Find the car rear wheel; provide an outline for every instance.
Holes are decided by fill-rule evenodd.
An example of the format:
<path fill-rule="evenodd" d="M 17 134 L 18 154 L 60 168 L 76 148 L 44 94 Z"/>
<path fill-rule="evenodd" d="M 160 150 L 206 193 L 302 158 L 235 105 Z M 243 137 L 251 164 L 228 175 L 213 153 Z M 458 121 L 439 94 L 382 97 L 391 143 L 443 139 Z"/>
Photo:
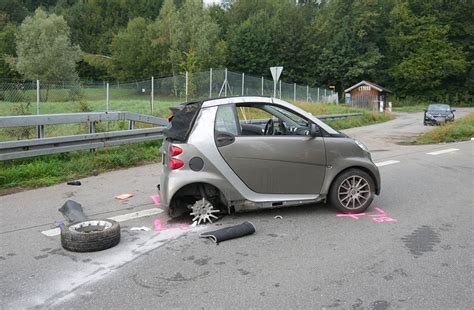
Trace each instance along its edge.
<path fill-rule="evenodd" d="M 365 172 L 359 169 L 350 169 L 337 176 L 333 183 L 329 195 L 329 200 L 331 204 L 341 211 L 347 213 L 358 213 L 362 212 L 368 208 L 373 200 L 375 195 L 375 184 L 371 176 Z"/>

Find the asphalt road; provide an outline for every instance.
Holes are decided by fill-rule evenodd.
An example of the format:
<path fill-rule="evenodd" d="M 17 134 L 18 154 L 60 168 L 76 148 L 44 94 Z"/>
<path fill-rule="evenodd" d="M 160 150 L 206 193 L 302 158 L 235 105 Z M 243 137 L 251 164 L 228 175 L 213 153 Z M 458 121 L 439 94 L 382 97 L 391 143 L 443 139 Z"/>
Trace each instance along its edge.
<path fill-rule="evenodd" d="M 108 217 L 148 210 L 159 210 L 152 200 L 160 171 L 160 165 L 152 165 L 105 174 L 81 180 L 83 185 L 79 187 L 60 185 L 0 197 L 0 304 L 6 309 L 35 307 L 42 308 L 264 308 L 353 308 L 376 309 L 403 308 L 468 309 L 472 307 L 472 226 L 474 150 L 472 141 L 442 145 L 418 146 L 400 146 L 395 143 L 399 136 L 413 136 L 426 129 L 421 124 L 421 113 L 402 116 L 391 122 L 345 131 L 369 145 L 376 163 L 381 163 L 382 191 L 366 214 L 354 218 L 340 215 L 330 206 L 319 204 L 238 214 L 225 217 L 214 224 L 195 228 L 174 228 L 163 213 L 122 222 L 122 242 L 114 248 L 96 253 L 73 253 L 62 250 L 58 236 L 49 237 L 42 234 L 64 219 L 57 210 L 67 198 L 81 203 L 89 216 Z M 250 220 L 257 228 L 256 234 L 216 245 L 198 236 L 200 232 L 242 223 Z M 152 228 L 167 225 L 167 230 L 131 231 L 132 227 L 144 226 Z M 133 197 L 126 201 L 114 200 L 114 195 L 133 192 Z"/>

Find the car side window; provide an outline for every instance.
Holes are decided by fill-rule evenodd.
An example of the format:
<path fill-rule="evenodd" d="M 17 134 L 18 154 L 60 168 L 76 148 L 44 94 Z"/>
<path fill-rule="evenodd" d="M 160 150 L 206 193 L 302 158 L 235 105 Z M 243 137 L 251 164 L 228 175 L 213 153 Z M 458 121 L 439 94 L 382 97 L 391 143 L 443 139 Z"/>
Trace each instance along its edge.
<path fill-rule="evenodd" d="M 239 133 L 237 122 L 237 119 L 235 115 L 234 107 L 231 105 L 222 105 L 218 107 L 216 116 L 215 125 L 215 130 L 221 132 L 229 133 L 234 135 L 238 135 Z"/>

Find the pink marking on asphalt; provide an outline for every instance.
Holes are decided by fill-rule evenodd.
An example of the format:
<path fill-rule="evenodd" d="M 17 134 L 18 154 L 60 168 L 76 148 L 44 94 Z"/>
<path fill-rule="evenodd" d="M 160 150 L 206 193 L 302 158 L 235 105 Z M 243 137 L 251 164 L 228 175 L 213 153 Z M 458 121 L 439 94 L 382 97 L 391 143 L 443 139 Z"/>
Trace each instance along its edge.
<path fill-rule="evenodd" d="M 355 219 L 359 219 L 359 216 L 362 216 L 366 214 L 364 213 L 359 213 L 355 214 L 349 213 L 339 213 L 335 215 L 338 217 L 350 217 Z"/>
<path fill-rule="evenodd" d="M 150 196 L 150 197 L 154 203 L 156 205 L 160 205 L 161 201 L 160 202 L 160 197 L 156 195 L 154 195 Z"/>
<path fill-rule="evenodd" d="M 192 227 L 191 225 L 178 225 L 166 226 L 166 225 L 163 227 L 160 219 L 155 219 L 154 224 L 155 231 L 161 231 L 173 229 L 188 229 Z"/>

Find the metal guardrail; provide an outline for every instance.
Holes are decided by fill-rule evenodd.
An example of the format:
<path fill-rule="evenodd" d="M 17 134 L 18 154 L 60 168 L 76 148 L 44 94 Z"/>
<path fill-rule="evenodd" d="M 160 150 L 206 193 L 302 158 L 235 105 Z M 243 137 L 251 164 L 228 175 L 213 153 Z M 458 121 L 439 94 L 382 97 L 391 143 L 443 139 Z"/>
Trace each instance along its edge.
<path fill-rule="evenodd" d="M 27 126 L 37 126 L 37 139 L 0 142 L 0 160 L 6 160 L 15 159 L 74 151 L 100 148 L 117 145 L 158 140 L 163 139 L 163 134 L 164 126 L 168 125 L 167 119 L 127 112 L 92 112 L 88 113 L 73 113 L 61 114 L 14 116 L 0 117 L 0 128 L 7 128 Z M 72 123 L 89 123 L 89 133 L 76 135 L 44 138 L 44 125 L 72 124 Z M 114 131 L 108 132 L 96 133 L 96 123 L 106 121 L 118 121 L 125 120 L 129 121 L 129 130 Z M 348 113 L 342 114 L 316 116 L 320 119 L 325 120 L 330 120 L 341 119 L 349 117 L 361 116 L 363 113 Z M 159 127 L 140 129 L 135 129 L 135 122 L 146 123 L 159 126 Z M 267 120 L 251 120 L 250 123 L 266 123 Z"/>
<path fill-rule="evenodd" d="M 163 139 L 164 126 L 168 125 L 167 119 L 127 112 L 92 112 L 88 113 L 76 113 L 41 115 L 33 115 L 0 117 L 0 128 L 7 128 L 27 126 L 37 126 L 37 139 L 0 142 L 0 160 L 16 159 L 49 154 L 61 153 L 80 150 L 93 149 L 116 145 L 157 140 Z M 44 138 L 44 125 L 72 124 L 72 123 L 89 123 L 89 133 L 76 135 Z M 118 121 L 121 120 L 129 121 L 129 130 L 114 131 L 108 132 L 96 133 L 96 123 L 106 121 Z M 151 128 L 139 129 L 135 129 L 136 122 L 151 124 L 161 126 Z"/>

